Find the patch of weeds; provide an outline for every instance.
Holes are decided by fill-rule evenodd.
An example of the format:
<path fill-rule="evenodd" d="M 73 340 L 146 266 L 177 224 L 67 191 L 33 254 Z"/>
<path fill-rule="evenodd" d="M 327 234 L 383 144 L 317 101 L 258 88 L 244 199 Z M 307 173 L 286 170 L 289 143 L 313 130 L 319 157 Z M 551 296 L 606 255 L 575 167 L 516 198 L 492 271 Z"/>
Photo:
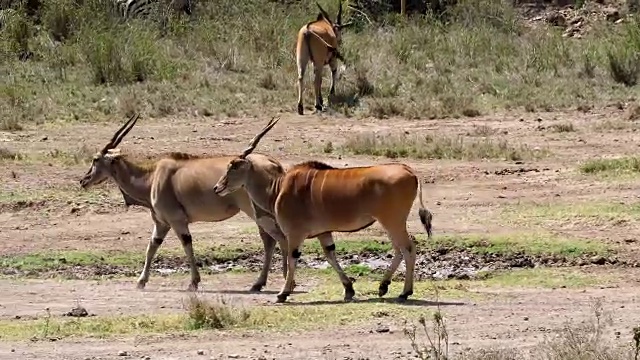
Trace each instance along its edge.
<path fill-rule="evenodd" d="M 591 321 L 577 324 L 567 323 L 560 331 L 545 337 L 545 340 L 533 347 L 529 354 L 532 359 L 595 360 L 628 360 L 633 358 L 633 354 L 639 354 L 640 330 L 633 329 L 632 333 L 635 346 L 633 349 L 620 349 L 605 339 L 604 335 L 612 323 L 611 316 L 603 310 L 602 299 L 596 299 L 593 304 L 594 315 Z M 455 334 L 449 334 L 440 306 L 432 316 L 422 315 L 418 318 L 419 328 L 414 324 L 409 325 L 405 322 L 404 333 L 410 341 L 411 347 L 421 360 L 449 360 L 449 338 L 455 338 Z M 523 353 L 517 349 L 508 348 L 499 350 L 491 349 L 481 349 L 458 355 L 454 359 L 475 360 L 509 360 L 523 357 Z M 426 342 L 420 340 L 418 334 L 420 334 L 420 338 L 426 338 Z M 427 324 L 431 324 L 430 330 Z"/>
<path fill-rule="evenodd" d="M 334 147 L 332 142 L 331 141 L 327 141 L 323 147 L 323 153 L 329 154 L 333 152 L 334 151 Z"/>
<path fill-rule="evenodd" d="M 612 130 L 616 131 L 629 129 L 637 127 L 631 122 L 623 120 L 606 120 L 593 125 L 594 130 L 599 131 L 605 131 Z"/>
<path fill-rule="evenodd" d="M 471 136 L 488 137 L 493 135 L 497 133 L 497 130 L 487 125 L 474 125 L 473 130 L 469 135 Z"/>
<path fill-rule="evenodd" d="M 573 123 L 569 122 L 563 122 L 559 123 L 555 123 L 550 126 L 551 131 L 559 133 L 569 132 L 573 132 L 576 131 L 574 126 Z"/>
<path fill-rule="evenodd" d="M 0 161 L 5 160 L 9 160 L 13 161 L 18 160 L 22 160 L 24 156 L 21 154 L 4 147 L 0 147 Z"/>
<path fill-rule="evenodd" d="M 346 141 L 342 146 L 346 151 L 356 155 L 365 155 L 384 156 L 389 158 L 446 159 L 468 160 L 483 159 L 500 159 L 516 161 L 526 159 L 535 159 L 547 155 L 546 151 L 529 148 L 527 145 L 514 145 L 505 139 L 494 140 L 489 138 L 483 139 L 469 139 L 461 136 L 453 137 L 442 134 L 428 135 L 418 135 L 394 134 L 378 135 L 369 133 L 352 136 L 348 136 Z"/>
<path fill-rule="evenodd" d="M 266 72 L 260 79 L 258 85 L 263 88 L 269 90 L 274 90 L 278 87 L 271 72 Z"/>
<path fill-rule="evenodd" d="M 17 118 L 13 116 L 9 116 L 11 117 L 5 118 L 0 122 L 0 130 L 5 131 L 19 131 L 23 130 L 23 126 L 22 126 Z"/>
<path fill-rule="evenodd" d="M 222 297 L 213 302 L 202 299 L 195 295 L 190 295 L 188 302 L 185 305 L 185 309 L 188 315 L 188 329 L 192 330 L 207 329 L 224 329 L 233 327 L 248 320 L 250 316 L 250 312 L 244 309 L 239 308 L 230 304 L 228 300 Z"/>
<path fill-rule="evenodd" d="M 628 108 L 625 110 L 625 114 L 624 116 L 626 120 L 631 121 L 635 121 L 639 119 L 640 119 L 640 104 L 639 104 L 635 102 L 631 104 L 630 104 Z"/>
<path fill-rule="evenodd" d="M 564 359 L 583 359 L 587 360 L 610 359 L 631 359 L 629 351 L 617 348 L 603 337 L 605 333 L 612 324 L 611 315 L 603 309 L 602 303 L 602 299 L 598 298 L 592 304 L 594 315 L 590 321 L 579 324 L 573 324 L 567 323 L 553 338 L 548 337 L 540 344 L 536 348 L 536 352 L 541 358 Z"/>
<path fill-rule="evenodd" d="M 605 158 L 588 160 L 579 166 L 579 171 L 585 174 L 596 174 L 607 173 L 613 175 L 635 174 L 640 172 L 640 157 L 621 157 L 619 158 L 613 158 L 609 159 Z"/>
<path fill-rule="evenodd" d="M 556 203 L 534 204 L 530 205 L 524 204 L 516 206 L 509 206 L 503 209 L 503 216 L 517 223 L 524 223 L 536 225 L 542 225 L 551 221 L 567 222 L 573 226 L 578 223 L 594 227 L 599 227 L 605 225 L 613 226 L 634 223 L 638 215 L 640 215 L 640 205 L 636 204 L 627 204 L 612 202 L 574 202 L 570 203 Z"/>
<path fill-rule="evenodd" d="M 638 76 L 640 73 L 640 57 L 635 49 L 623 48 L 619 48 L 617 49 L 607 51 L 607 57 L 609 64 L 609 71 L 612 78 L 615 82 L 623 84 L 628 87 L 631 87 L 637 84 L 638 80 Z"/>
<path fill-rule="evenodd" d="M 435 237 L 427 242 L 422 235 L 416 237 L 419 241 L 419 249 L 423 247 L 434 249 L 468 250 L 480 254 L 497 254 L 502 255 L 523 254 L 535 256 L 546 255 L 558 255 L 571 258 L 586 255 L 602 255 L 607 254 L 611 251 L 607 245 L 601 242 L 577 238 L 568 238 L 542 232 L 535 233 L 519 233 L 490 236 L 469 234 L 467 235 Z"/>
<path fill-rule="evenodd" d="M 56 149 L 51 150 L 46 153 L 44 157 L 46 159 L 53 159 L 61 163 L 66 165 L 70 165 L 85 164 L 90 163 L 94 153 L 90 148 L 83 144 L 82 146 L 78 148 L 74 151 L 67 151 Z"/>

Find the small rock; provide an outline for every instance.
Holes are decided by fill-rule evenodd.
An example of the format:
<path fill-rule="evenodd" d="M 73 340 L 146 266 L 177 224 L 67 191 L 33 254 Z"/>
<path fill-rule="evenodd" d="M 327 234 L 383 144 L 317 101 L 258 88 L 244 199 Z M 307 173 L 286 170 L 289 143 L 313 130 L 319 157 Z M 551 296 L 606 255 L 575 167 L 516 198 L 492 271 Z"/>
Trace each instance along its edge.
<path fill-rule="evenodd" d="M 68 312 L 64 314 L 64 316 L 77 317 L 85 317 L 89 315 L 87 311 L 84 307 L 80 306 L 73 308 Z"/>
<path fill-rule="evenodd" d="M 123 350 L 118 352 L 118 356 L 128 356 L 128 352 Z"/>
<path fill-rule="evenodd" d="M 201 350 L 197 350 L 197 355 L 204 355 L 205 353 L 205 351 L 200 349 Z"/>
<path fill-rule="evenodd" d="M 381 325 L 377 327 L 375 331 L 378 333 L 388 333 L 390 331 L 389 327 L 384 325 Z"/>
<path fill-rule="evenodd" d="M 229 357 L 227 358 L 234 358 L 232 359 L 240 358 L 240 355 L 236 354 L 231 354 L 227 356 Z"/>
<path fill-rule="evenodd" d="M 599 265 L 603 265 L 606 263 L 606 259 L 604 257 L 600 256 L 595 256 L 591 258 L 591 263 L 594 264 Z"/>
<path fill-rule="evenodd" d="M 522 319 L 525 321 L 528 321 L 529 319 L 530 318 L 526 316 Z"/>
<path fill-rule="evenodd" d="M 141 358 L 145 360 L 151 360 L 151 357 L 149 356 L 142 356 Z"/>

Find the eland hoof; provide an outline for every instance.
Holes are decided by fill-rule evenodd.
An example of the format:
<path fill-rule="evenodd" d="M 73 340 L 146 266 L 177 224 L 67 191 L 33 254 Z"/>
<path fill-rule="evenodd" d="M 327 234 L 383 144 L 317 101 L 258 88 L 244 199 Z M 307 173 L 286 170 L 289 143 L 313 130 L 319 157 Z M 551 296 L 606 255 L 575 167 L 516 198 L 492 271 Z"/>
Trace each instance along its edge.
<path fill-rule="evenodd" d="M 355 292 L 352 286 L 347 286 L 349 287 L 345 287 L 345 291 L 344 300 L 347 301 L 352 301 L 355 295 Z"/>
<path fill-rule="evenodd" d="M 410 291 L 406 293 L 404 293 L 399 295 L 397 299 L 397 302 L 402 303 L 406 302 L 409 299 L 407 298 L 413 294 L 413 293 L 414 292 Z"/>
<path fill-rule="evenodd" d="M 254 284 L 250 289 L 249 291 L 253 293 L 260 292 L 264 286 L 263 284 Z"/>
<path fill-rule="evenodd" d="M 289 294 L 278 294 L 277 297 L 276 303 L 284 303 L 287 299 Z"/>
<path fill-rule="evenodd" d="M 188 287 L 188 291 L 194 292 L 198 290 L 198 284 L 196 283 L 191 283 Z"/>
<path fill-rule="evenodd" d="M 136 285 L 137 289 L 142 290 L 144 289 L 146 285 L 146 281 L 140 280 L 139 280 Z"/>
<path fill-rule="evenodd" d="M 303 106 L 302 104 L 298 104 L 297 109 L 297 111 L 299 115 L 303 115 L 304 113 Z"/>
<path fill-rule="evenodd" d="M 388 292 L 388 288 L 389 284 L 387 283 L 381 283 L 379 287 L 378 295 L 379 297 L 383 297 Z"/>

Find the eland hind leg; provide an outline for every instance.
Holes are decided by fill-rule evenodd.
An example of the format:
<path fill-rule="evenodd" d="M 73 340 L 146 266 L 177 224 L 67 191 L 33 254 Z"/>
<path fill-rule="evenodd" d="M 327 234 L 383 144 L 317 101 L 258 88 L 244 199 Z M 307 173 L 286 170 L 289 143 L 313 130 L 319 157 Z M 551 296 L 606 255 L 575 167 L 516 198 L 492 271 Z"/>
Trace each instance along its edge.
<path fill-rule="evenodd" d="M 382 279 L 379 285 L 379 289 L 378 293 L 379 297 L 383 296 L 388 292 L 388 288 L 391 283 L 391 278 L 392 280 L 393 275 L 397 270 L 403 258 L 401 250 L 394 245 L 394 255 L 389 266 Z M 393 240 L 391 238 L 392 242 L 393 244 Z"/>
<path fill-rule="evenodd" d="M 317 237 L 323 249 L 325 255 L 328 261 L 335 271 L 337 272 L 344 287 L 345 292 L 344 299 L 346 301 L 351 301 L 355 295 L 355 292 L 353 288 L 353 283 L 351 279 L 346 275 L 344 271 L 341 267 L 337 260 L 335 252 L 335 245 L 332 233 L 327 233 Z"/>
<path fill-rule="evenodd" d="M 404 257 L 406 270 L 404 286 L 402 293 L 398 297 L 398 301 L 402 302 L 407 300 L 407 298 L 413 294 L 413 284 L 416 255 L 416 247 L 412 237 L 408 233 L 406 227 L 406 223 L 407 216 L 377 219 L 386 231 L 391 239 L 395 252 L 392 262 L 380 285 L 379 294 L 387 291 L 392 276 L 395 271 Z"/>
<path fill-rule="evenodd" d="M 323 109 L 322 88 L 321 90 L 322 85 L 322 81 L 323 65 L 318 65 L 318 63 L 314 62 L 314 86 L 315 104 L 315 108 L 316 112 L 321 112 Z"/>
<path fill-rule="evenodd" d="M 307 50 L 303 48 L 300 52 L 297 57 L 298 79 L 298 98 L 297 111 L 300 116 L 304 114 L 303 102 L 304 84 L 304 78 L 308 64 L 309 59 L 309 55 Z M 308 41 L 308 39 L 305 40 Z"/>
<path fill-rule="evenodd" d="M 197 265 L 193 249 L 193 240 L 188 227 L 188 223 L 184 222 L 185 223 L 171 224 L 173 229 L 180 241 L 186 256 L 190 268 L 191 280 L 190 284 L 188 288 L 189 291 L 197 291 L 201 278 Z"/>

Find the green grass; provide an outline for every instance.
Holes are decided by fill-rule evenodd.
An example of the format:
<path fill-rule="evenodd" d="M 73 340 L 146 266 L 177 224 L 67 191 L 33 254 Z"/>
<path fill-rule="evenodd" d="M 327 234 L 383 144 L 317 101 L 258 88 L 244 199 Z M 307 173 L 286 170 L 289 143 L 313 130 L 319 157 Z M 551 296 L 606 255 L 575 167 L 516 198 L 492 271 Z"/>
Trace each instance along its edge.
<path fill-rule="evenodd" d="M 531 148 L 523 144 L 514 145 L 505 139 L 497 139 L 487 138 L 481 139 L 459 136 L 454 137 L 442 134 L 412 135 L 400 134 L 376 135 L 372 133 L 365 133 L 350 136 L 348 135 L 342 147 L 345 152 L 357 155 L 365 155 L 384 156 L 390 158 L 444 159 L 468 160 L 489 159 L 497 159 L 514 161 L 528 159 L 537 159 L 548 155 L 548 151 Z"/>
<path fill-rule="evenodd" d="M 535 256 L 544 255 L 558 255 L 570 258 L 590 254 L 605 254 L 611 251 L 610 247 L 602 242 L 586 239 L 560 236 L 541 231 L 531 233 L 525 232 L 491 236 L 474 234 L 457 236 L 436 237 L 423 246 L 427 246 L 431 248 L 438 248 L 442 247 L 460 250 L 466 249 L 479 254 L 490 254 L 509 255 L 519 253 Z"/>
<path fill-rule="evenodd" d="M 618 158 L 613 158 L 607 159 L 607 158 L 588 160 L 579 166 L 579 171 L 584 174 L 593 175 L 597 175 L 607 177 L 636 176 L 640 173 L 640 158 L 636 157 L 620 157 Z"/>
<path fill-rule="evenodd" d="M 121 25 L 108 16 L 108 10 L 97 0 L 84 1 L 82 7 L 70 0 L 51 0 L 41 11 L 42 24 L 38 26 L 21 12 L 9 17 L 0 37 L 0 78 L 5 80 L 0 86 L 1 129 L 19 131 L 23 124 L 62 121 L 98 121 L 114 117 L 118 119 L 137 110 L 154 117 L 196 112 L 203 116 L 261 115 L 268 111 L 295 111 L 296 95 L 293 85 L 297 76 L 294 49 L 295 34 L 302 26 L 316 17 L 318 11 L 313 2 L 296 2 L 286 5 L 277 2 L 242 0 L 224 0 L 199 4 L 194 19 L 171 18 L 166 27 L 146 21 L 131 21 Z M 592 24 L 593 30 L 581 38 L 563 37 L 561 30 L 548 26 L 527 27 L 509 4 L 496 0 L 463 0 L 447 11 L 447 22 L 442 22 L 430 16 L 416 16 L 407 20 L 391 15 L 378 17 L 373 25 L 355 17 L 359 14 L 345 8 L 345 21 L 356 20 L 356 26 L 344 31 L 342 52 L 347 60 L 347 67 L 337 86 L 337 95 L 332 106 L 347 116 L 430 118 L 449 116 L 475 116 L 505 109 L 524 108 L 530 111 L 570 108 L 586 103 L 605 104 L 617 99 L 627 99 L 638 74 L 635 64 L 640 35 L 634 20 L 617 25 L 603 20 Z M 320 2 L 333 15 L 337 11 L 335 1 Z M 307 110 L 313 107 L 312 90 L 304 95 Z M 329 71 L 324 72 L 324 95 L 328 94 Z M 34 54 L 28 61 L 19 61 L 18 56 L 29 52 Z M 307 89 L 311 89 L 311 74 L 308 70 Z"/>
<path fill-rule="evenodd" d="M 81 336 L 108 337 L 122 335 L 192 332 L 203 329 L 221 329 L 241 331 L 256 330 L 290 331 L 328 329 L 341 325 L 351 325 L 373 321 L 381 317 L 392 319 L 414 319 L 431 311 L 433 305 L 421 304 L 422 301 L 436 302 L 434 286 L 438 286 L 439 301 L 463 303 L 467 301 L 489 301 L 494 295 L 482 291 L 488 288 L 543 287 L 566 287 L 577 288 L 605 283 L 612 280 L 606 277 L 575 271 L 560 271 L 545 269 L 530 269 L 502 273 L 490 279 L 484 280 L 463 281 L 457 280 L 416 282 L 412 298 L 417 306 L 406 306 L 395 303 L 393 299 L 402 289 L 402 282 L 392 281 L 386 301 L 377 298 L 378 277 L 363 277 L 354 282 L 357 303 L 343 303 L 343 288 L 334 274 L 330 275 L 304 269 L 297 274 L 311 285 L 307 293 L 293 294 L 288 301 L 292 303 L 282 306 L 248 306 L 225 299 L 215 299 L 203 294 L 185 301 L 185 313 L 170 314 L 102 316 L 83 318 L 65 318 L 44 314 L 35 319 L 13 320 L 0 320 L 0 340 L 22 340 L 34 337 L 39 338 Z M 307 303 L 304 307 L 294 304 Z M 441 307 L 446 310 L 448 304 Z"/>
<path fill-rule="evenodd" d="M 533 256 L 552 255 L 570 258 L 585 255 L 606 255 L 614 250 L 602 242 L 586 239 L 563 237 L 541 232 L 491 236 L 474 234 L 454 236 L 437 236 L 428 242 L 422 235 L 417 236 L 419 252 L 437 249 L 447 249 L 451 251 L 469 251 L 479 254 L 495 254 L 504 256 L 521 253 Z M 103 266 L 115 266 L 134 271 L 139 271 L 144 261 L 144 251 L 52 251 L 14 255 L 5 255 L 0 257 L 0 267 L 36 273 L 77 267 Z M 217 263 L 240 260 L 249 257 L 262 258 L 262 245 L 257 241 L 253 243 L 228 243 L 212 247 L 196 246 L 196 257 L 206 262 Z M 354 255 L 371 254 L 382 256 L 392 252 L 391 243 L 376 239 L 348 239 L 336 241 L 336 251 L 339 258 L 350 258 Z M 180 248 L 171 249 L 161 248 L 155 261 L 171 266 L 184 261 L 184 254 Z M 306 242 L 302 250 L 304 256 L 314 256 L 325 258 L 322 249 L 314 239 Z M 372 273 L 370 268 L 361 264 L 347 265 L 344 271 L 355 276 L 364 276 Z M 333 269 L 322 270 L 330 274 Z"/>
<path fill-rule="evenodd" d="M 554 288 L 580 288 L 604 284 L 614 280 L 613 276 L 609 276 L 600 274 L 596 275 L 588 273 L 584 271 L 564 268 L 562 269 L 553 269 L 549 268 L 545 269 L 538 268 L 536 269 L 520 269 L 508 271 L 500 271 L 493 274 L 486 279 L 473 282 L 479 286 L 506 288 L 517 287 L 524 288 L 531 287 Z"/>
<path fill-rule="evenodd" d="M 599 227 L 603 225 L 621 225 L 631 223 L 635 223 L 640 215 L 640 204 L 629 204 L 610 202 L 601 202 L 546 203 L 544 204 L 526 204 L 515 206 L 509 206 L 502 210 L 502 216 L 510 221 L 521 224 L 540 225 L 548 224 L 551 222 L 560 222 L 574 224 L 578 223 L 592 227 Z"/>

